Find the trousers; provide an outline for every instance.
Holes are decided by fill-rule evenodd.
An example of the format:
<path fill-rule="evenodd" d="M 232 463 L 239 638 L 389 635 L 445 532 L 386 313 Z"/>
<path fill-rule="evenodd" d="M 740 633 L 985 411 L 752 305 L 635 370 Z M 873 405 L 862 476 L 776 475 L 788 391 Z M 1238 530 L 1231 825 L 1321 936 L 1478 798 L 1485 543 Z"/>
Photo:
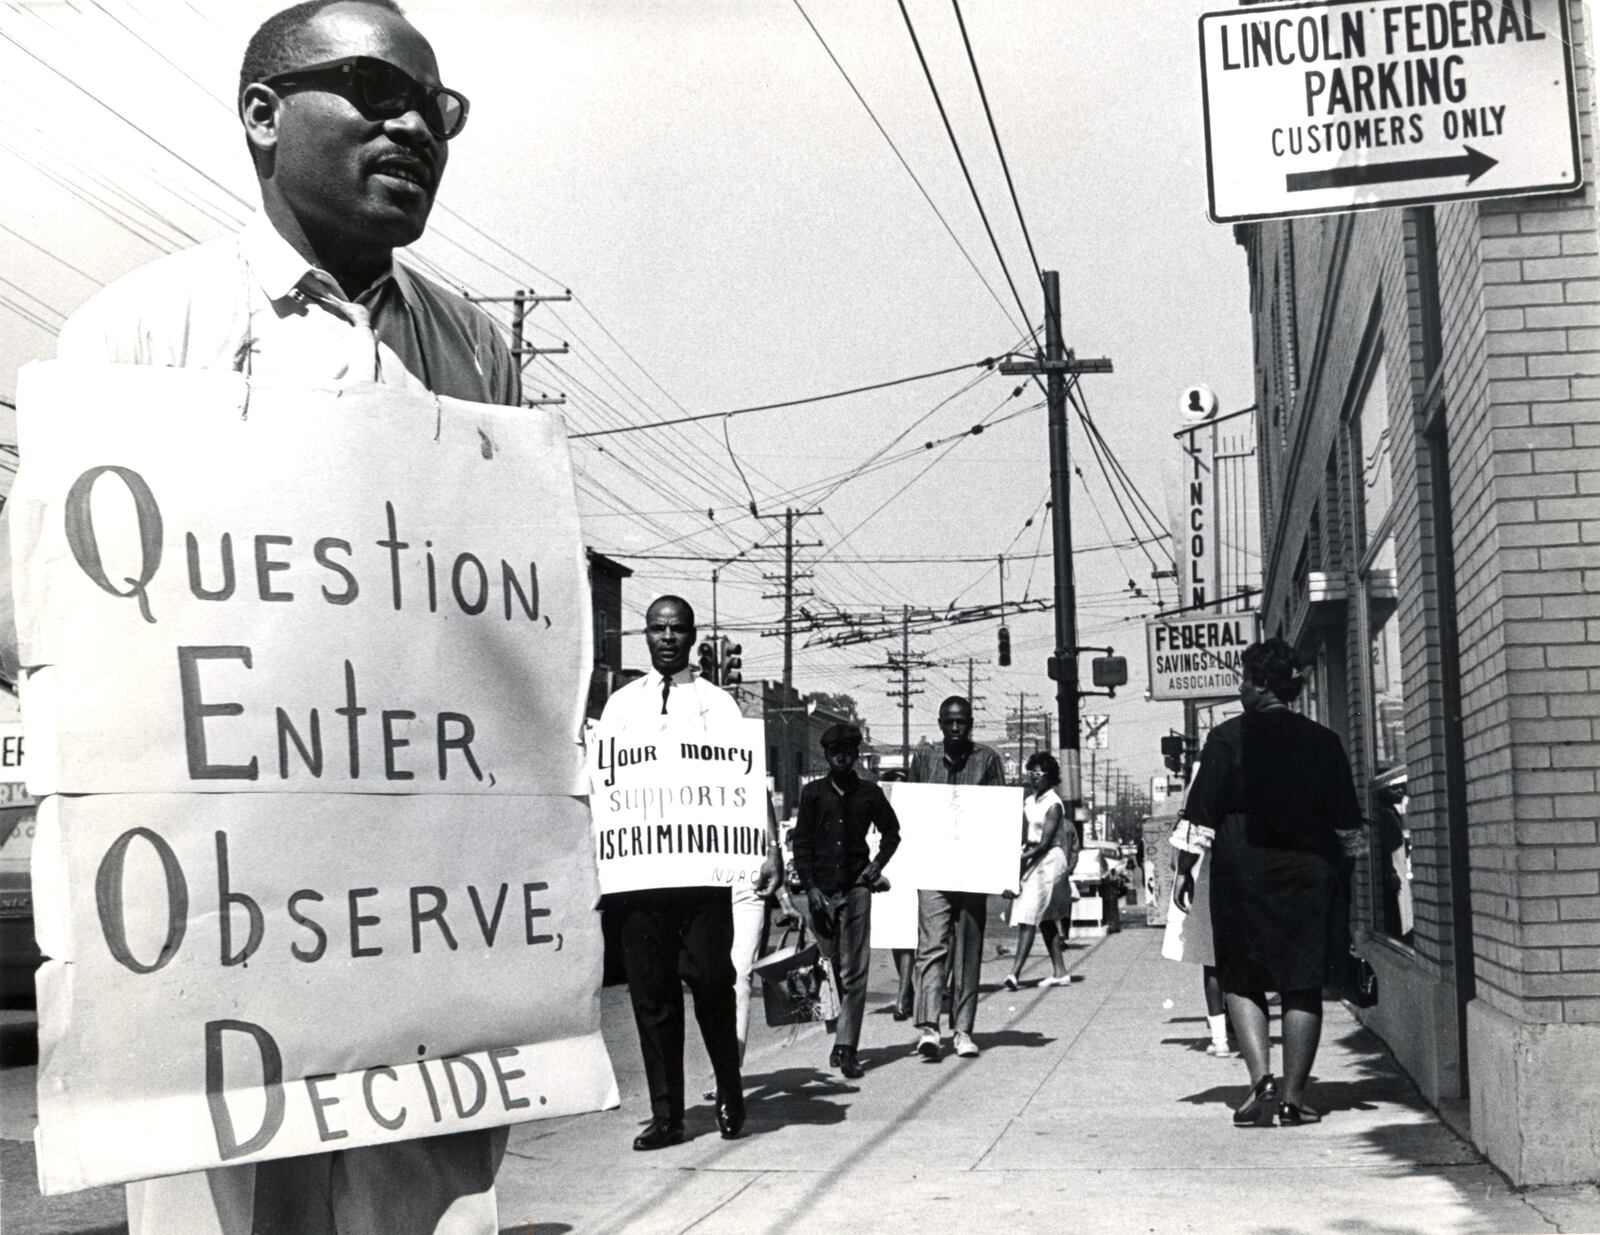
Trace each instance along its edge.
<path fill-rule="evenodd" d="M 831 963 L 840 1004 L 835 1037 L 836 1046 L 854 1048 L 858 1047 L 865 1010 L 870 949 L 871 890 L 864 886 L 857 885 L 838 893 L 827 893 L 830 911 L 812 917 L 813 929 L 820 951 Z"/>
<path fill-rule="evenodd" d="M 615 894 L 606 898 L 606 910 L 618 914 L 624 964 L 655 1121 L 681 1125 L 684 1112 L 684 984 L 693 995 L 695 1015 L 721 1094 L 742 1093 L 736 1020 L 735 973 L 731 958 L 733 923 L 729 891 L 725 888 L 673 888 Z"/>
<path fill-rule="evenodd" d="M 974 1025 L 986 922 L 987 893 L 922 890 L 918 894 L 918 943 L 916 959 L 916 985 L 915 1024 L 924 1028 L 938 1029 L 947 966 L 954 968 L 951 1023 L 952 1029 L 970 1034 Z"/>
<path fill-rule="evenodd" d="M 255 1163 L 132 1183 L 126 1187 L 129 1235 L 423 1235 L 495 1235 L 499 1227 L 494 1178 L 506 1146 L 508 1129 L 497 1128 Z"/>

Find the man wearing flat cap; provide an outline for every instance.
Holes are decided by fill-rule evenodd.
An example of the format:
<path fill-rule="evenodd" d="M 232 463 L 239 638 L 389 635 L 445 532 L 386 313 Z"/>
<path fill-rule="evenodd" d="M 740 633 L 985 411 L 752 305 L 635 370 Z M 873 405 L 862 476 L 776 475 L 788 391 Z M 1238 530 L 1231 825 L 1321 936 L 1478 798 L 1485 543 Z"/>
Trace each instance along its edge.
<path fill-rule="evenodd" d="M 861 779 L 855 769 L 863 735 L 853 724 L 834 724 L 822 735 L 821 744 L 830 773 L 802 787 L 793 839 L 794 865 L 806 894 L 808 911 L 820 947 L 831 955 L 841 1005 L 830 1064 L 850 1080 L 864 1075 L 856 1055 L 865 1006 L 869 953 L 871 895 L 900 842 L 900 829 L 894 810 L 877 784 Z M 876 828 L 879 836 L 876 857 L 869 857 L 868 828 Z"/>

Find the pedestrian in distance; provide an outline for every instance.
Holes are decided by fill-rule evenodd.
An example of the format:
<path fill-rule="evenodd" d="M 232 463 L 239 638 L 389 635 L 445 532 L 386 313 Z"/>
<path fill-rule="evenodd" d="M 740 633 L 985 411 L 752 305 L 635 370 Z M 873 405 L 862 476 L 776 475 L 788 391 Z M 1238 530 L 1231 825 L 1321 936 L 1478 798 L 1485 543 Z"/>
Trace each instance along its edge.
<path fill-rule="evenodd" d="M 940 1015 L 947 970 L 953 971 L 951 1010 L 952 1043 L 958 1057 L 975 1057 L 981 1052 L 973 1038 L 987 909 L 986 893 L 954 890 L 919 890 L 915 1002 L 915 1021 L 918 1032 L 915 1051 L 931 1062 L 941 1057 Z M 965 697 L 952 695 L 942 702 L 938 714 L 943 743 L 918 748 L 913 757 L 908 781 L 923 784 L 1004 786 L 1004 762 L 993 748 L 972 742 L 972 707 Z"/>
<path fill-rule="evenodd" d="M 1071 980 L 1065 968 L 1064 947 L 1074 894 L 1070 877 L 1078 846 L 1076 829 L 1066 821 L 1066 809 L 1059 795 L 1060 772 L 1057 760 L 1046 752 L 1036 752 L 1026 762 L 1021 887 L 1012 904 L 1011 923 L 1019 934 L 1012 971 L 1003 981 L 1008 990 L 1020 989 L 1022 972 L 1037 935 L 1042 933 L 1053 973 L 1039 983 L 1040 987 L 1067 986 Z"/>
<path fill-rule="evenodd" d="M 849 1080 L 865 1075 L 857 1055 L 866 1002 L 872 892 L 887 888 L 883 872 L 900 843 L 900 827 L 894 810 L 878 785 L 862 779 L 855 770 L 863 735 L 854 724 L 835 724 L 823 733 L 820 743 L 829 768 L 828 775 L 803 785 L 793 837 L 795 867 L 804 890 L 813 933 L 832 966 L 840 1004 L 834 1045 L 828 1062 Z M 875 828 L 878 834 L 877 854 L 869 856 L 868 831 Z"/>
<path fill-rule="evenodd" d="M 1289 708 L 1304 685 L 1293 649 L 1279 638 L 1246 647 L 1241 659 L 1240 697 L 1245 711 L 1213 729 L 1202 752 L 1200 768 L 1186 801 L 1185 814 L 1203 838 L 1208 831 L 1213 861 L 1211 915 L 1217 964 L 1228 1008 L 1249 1072 L 1251 1087 L 1232 1118 L 1239 1127 L 1295 1126 L 1318 1122 L 1322 1116 L 1304 1100 L 1321 1034 L 1321 988 L 1348 947 L 1348 862 L 1359 846 L 1361 821 L 1350 765 L 1337 735 Z M 1281 1089 L 1271 1070 L 1267 991 L 1281 994 L 1283 1072 Z M 1196 854 L 1181 852 L 1174 902 L 1187 911 L 1193 900 Z"/>
<path fill-rule="evenodd" d="M 1190 822 L 1185 809 L 1180 809 L 1178 821 L 1168 840 L 1176 863 L 1185 852 L 1195 856 L 1189 883 L 1189 901 L 1185 907 L 1175 903 L 1166 923 L 1162 951 L 1164 958 L 1180 962 L 1200 965 L 1202 972 L 1202 985 L 1206 1006 L 1206 1019 L 1211 1040 L 1205 1048 L 1207 1054 L 1220 1058 L 1237 1058 L 1239 1053 L 1230 1039 L 1226 1001 L 1217 964 L 1211 924 L 1211 871 L 1213 858 L 1209 851 L 1209 829 L 1197 828 Z M 1198 776 L 1199 765 L 1197 761 L 1192 772 Z"/>
<path fill-rule="evenodd" d="M 680 1144 L 685 1140 L 683 1055 L 685 1028 L 683 985 L 692 991 L 695 1015 L 716 1081 L 715 1120 L 724 1140 L 738 1137 L 746 1120 L 736 1019 L 735 969 L 730 955 L 735 935 L 728 887 L 680 887 L 613 893 L 602 898 L 602 908 L 617 917 L 625 970 L 650 1094 L 651 1120 L 632 1142 L 636 1151 L 653 1151 Z M 652 601 L 645 614 L 645 637 L 652 669 L 612 694 L 601 716 L 606 727 L 687 735 L 703 733 L 709 724 L 742 719 L 737 705 L 729 693 L 697 676 L 688 663 L 696 638 L 694 610 L 682 597 L 667 595 Z M 773 845 L 761 869 L 757 892 L 764 897 L 775 889 L 781 877 L 781 858 Z"/>
<path fill-rule="evenodd" d="M 249 40 L 241 61 L 236 104 L 263 205 L 240 232 L 157 260 L 110 284 L 73 313 L 59 334 L 57 360 L 90 364 L 132 364 L 235 371 L 255 380 L 313 386 L 371 383 L 514 407 L 521 402 L 519 368 L 486 314 L 394 260 L 394 250 L 418 240 L 425 229 L 455 139 L 468 118 L 466 95 L 443 85 L 433 48 L 392 0 L 308 0 L 267 17 Z M 508 1134 L 503 1127 L 228 1167 L 127 1185 L 132 1235 L 204 1230 L 230 1235 L 271 1229 L 316 1235 L 338 1232 L 491 1234 L 499 1229 L 494 1180 Z M 0 527 L 0 654 L 7 676 L 17 673 L 7 537 Z"/>

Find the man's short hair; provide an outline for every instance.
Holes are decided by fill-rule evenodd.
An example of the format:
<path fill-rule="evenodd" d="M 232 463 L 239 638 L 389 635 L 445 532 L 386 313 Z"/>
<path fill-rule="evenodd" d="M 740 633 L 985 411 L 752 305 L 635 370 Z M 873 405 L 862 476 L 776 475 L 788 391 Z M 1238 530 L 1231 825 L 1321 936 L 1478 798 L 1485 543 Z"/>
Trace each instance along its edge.
<path fill-rule="evenodd" d="M 825 752 L 834 746 L 847 746 L 859 749 L 862 743 L 862 733 L 858 727 L 847 722 L 832 725 L 821 735 L 820 744 Z"/>
<path fill-rule="evenodd" d="M 692 627 L 696 627 L 695 615 L 692 605 L 686 600 L 679 596 L 671 594 L 665 594 L 657 597 L 650 602 L 645 611 L 646 621 L 648 622 L 649 614 L 659 606 L 665 603 L 671 602 L 681 607 L 688 619 L 688 624 Z"/>
<path fill-rule="evenodd" d="M 971 706 L 969 699 L 967 697 L 959 695 L 952 695 L 945 698 L 941 703 L 939 709 L 939 714 L 942 716 L 947 708 L 953 705 L 959 704 L 970 712 Z"/>
<path fill-rule="evenodd" d="M 310 54 L 305 37 L 307 27 L 316 15 L 334 4 L 356 2 L 387 10 L 401 17 L 406 15 L 396 0 L 303 0 L 266 19 L 252 36 L 246 47 L 241 65 L 236 105 L 241 104 L 245 88 L 281 73 L 304 66 Z"/>

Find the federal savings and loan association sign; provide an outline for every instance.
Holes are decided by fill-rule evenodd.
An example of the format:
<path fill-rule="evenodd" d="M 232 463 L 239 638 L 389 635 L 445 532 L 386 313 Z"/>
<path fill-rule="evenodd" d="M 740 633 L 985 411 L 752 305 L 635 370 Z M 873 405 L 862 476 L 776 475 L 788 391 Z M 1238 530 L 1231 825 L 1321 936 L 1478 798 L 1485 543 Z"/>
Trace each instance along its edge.
<path fill-rule="evenodd" d="M 1324 4 L 1237 7 L 1201 16 L 1200 33 L 1210 216 L 1219 223 L 1421 202 L 1569 190 L 1582 182 L 1566 0 L 1339 0 Z"/>
<path fill-rule="evenodd" d="M 1252 613 L 1187 618 L 1155 619 L 1146 623 L 1150 694 L 1153 700 L 1186 700 L 1226 697 L 1236 693 L 1242 651 L 1260 638 L 1260 618 Z"/>

